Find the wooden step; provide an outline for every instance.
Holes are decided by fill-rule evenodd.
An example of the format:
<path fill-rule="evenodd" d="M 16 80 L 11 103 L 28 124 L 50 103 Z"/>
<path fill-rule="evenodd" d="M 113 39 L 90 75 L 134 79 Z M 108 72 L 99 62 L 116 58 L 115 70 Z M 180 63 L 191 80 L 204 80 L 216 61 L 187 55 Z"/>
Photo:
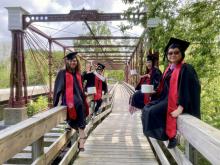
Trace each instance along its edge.
<path fill-rule="evenodd" d="M 7 163 L 12 164 L 16 164 L 14 163 L 19 164 L 31 164 L 32 162 L 32 154 L 30 153 L 19 153 L 14 156 L 14 157 L 7 161 Z"/>

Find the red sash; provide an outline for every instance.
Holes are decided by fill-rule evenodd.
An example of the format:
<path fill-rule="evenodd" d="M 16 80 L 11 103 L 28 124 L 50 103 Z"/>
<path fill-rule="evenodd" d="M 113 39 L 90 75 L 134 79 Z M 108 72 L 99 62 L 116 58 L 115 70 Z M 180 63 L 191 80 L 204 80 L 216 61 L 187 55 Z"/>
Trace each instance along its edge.
<path fill-rule="evenodd" d="M 77 117 L 77 115 L 74 102 L 74 86 L 73 75 L 70 73 L 66 71 L 65 73 L 66 85 L 65 83 L 66 87 L 66 97 L 67 111 L 69 118 L 75 120 Z M 82 80 L 81 76 L 79 72 L 76 72 L 76 76 L 78 83 L 80 87 L 80 89 L 83 93 Z M 88 104 L 86 100 L 86 98 L 84 98 L 84 104 L 86 108 L 86 116 L 88 116 L 89 112 L 89 108 Z"/>
<path fill-rule="evenodd" d="M 94 100 L 96 101 L 101 99 L 102 97 L 102 80 L 101 80 L 96 76 L 95 75 L 95 80 L 96 94 L 94 94 Z"/>
<path fill-rule="evenodd" d="M 145 105 L 149 103 L 150 101 L 150 95 L 146 93 L 144 93 L 144 103 Z M 144 82 L 146 79 L 146 84 L 151 84 L 151 79 L 147 77 L 145 78 L 144 76 L 142 80 L 141 78 L 141 84 L 140 82 L 141 85 L 145 83 Z M 150 76 L 152 76 L 152 70 L 149 72 Z"/>
<path fill-rule="evenodd" d="M 176 120 L 178 119 L 171 116 L 171 112 L 172 112 L 177 109 L 178 105 L 177 106 L 178 96 L 178 80 L 181 69 L 183 62 L 179 64 L 174 68 L 174 69 L 171 75 L 170 82 L 168 97 L 168 104 L 166 120 L 166 133 L 169 138 L 170 139 L 176 136 L 177 125 Z M 165 76 L 167 71 L 170 66 L 166 69 L 164 76 Z"/>

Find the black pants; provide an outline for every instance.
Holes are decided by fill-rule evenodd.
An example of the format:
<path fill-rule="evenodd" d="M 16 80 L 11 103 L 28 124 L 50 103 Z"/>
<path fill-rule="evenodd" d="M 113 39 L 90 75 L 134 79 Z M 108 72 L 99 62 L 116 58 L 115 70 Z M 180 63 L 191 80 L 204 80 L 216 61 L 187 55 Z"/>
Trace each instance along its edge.
<path fill-rule="evenodd" d="M 96 104 L 94 112 L 96 113 L 99 109 L 102 103 L 102 99 L 94 101 Z"/>

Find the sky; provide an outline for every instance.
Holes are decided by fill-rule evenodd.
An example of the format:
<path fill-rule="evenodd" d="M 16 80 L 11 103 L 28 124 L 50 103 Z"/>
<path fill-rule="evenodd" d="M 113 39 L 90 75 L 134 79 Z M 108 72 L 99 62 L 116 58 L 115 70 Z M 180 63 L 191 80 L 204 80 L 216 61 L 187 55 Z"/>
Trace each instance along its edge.
<path fill-rule="evenodd" d="M 11 34 L 8 30 L 8 13 L 6 7 L 17 7 L 17 6 L 21 7 L 27 11 L 32 14 L 67 14 L 70 10 L 91 9 L 95 9 L 99 11 L 112 13 L 117 12 L 122 12 L 128 8 L 128 5 L 123 4 L 121 0 L 0 0 L 0 16 L 1 14 L 0 20 L 1 24 L 0 29 L 0 58 L 8 55 L 10 51 L 7 47 L 10 47 L 11 41 Z M 69 35 L 73 36 L 74 35 L 76 36 L 87 32 L 84 27 L 84 30 L 81 22 L 74 23 L 70 22 L 66 22 L 62 23 L 35 23 L 34 26 L 35 26 L 53 37 L 60 36 Z M 139 36 L 143 30 L 142 28 L 137 26 L 128 32 L 132 35 Z M 113 35 L 118 35 L 117 27 L 121 22 L 110 22 L 112 29 Z M 62 32 L 57 32 L 57 30 L 52 30 L 47 27 L 51 27 L 57 29 L 61 29 L 71 24 L 71 26 L 64 30 L 69 32 L 65 34 Z"/>

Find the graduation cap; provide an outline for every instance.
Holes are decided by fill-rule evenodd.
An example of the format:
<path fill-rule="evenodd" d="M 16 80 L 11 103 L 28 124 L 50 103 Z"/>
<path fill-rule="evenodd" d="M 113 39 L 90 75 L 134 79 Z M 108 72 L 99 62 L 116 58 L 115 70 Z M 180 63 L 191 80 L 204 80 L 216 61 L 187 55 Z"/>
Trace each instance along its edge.
<path fill-rule="evenodd" d="M 68 54 L 64 57 L 64 59 L 71 60 L 74 58 L 76 58 L 76 56 L 78 52 L 72 52 Z"/>
<path fill-rule="evenodd" d="M 106 66 L 100 63 L 97 63 L 97 69 L 99 70 L 103 70 L 105 67 Z"/>
<path fill-rule="evenodd" d="M 154 55 L 147 55 L 146 61 L 154 61 L 156 59 L 152 56 Z"/>
<path fill-rule="evenodd" d="M 166 47 L 165 46 L 164 55 L 164 60 L 167 55 L 167 53 L 170 48 L 175 49 L 173 48 L 177 48 L 179 49 L 181 53 L 183 58 L 185 57 L 185 52 L 188 47 L 190 44 L 190 42 L 189 42 L 175 38 L 171 37 Z"/>

